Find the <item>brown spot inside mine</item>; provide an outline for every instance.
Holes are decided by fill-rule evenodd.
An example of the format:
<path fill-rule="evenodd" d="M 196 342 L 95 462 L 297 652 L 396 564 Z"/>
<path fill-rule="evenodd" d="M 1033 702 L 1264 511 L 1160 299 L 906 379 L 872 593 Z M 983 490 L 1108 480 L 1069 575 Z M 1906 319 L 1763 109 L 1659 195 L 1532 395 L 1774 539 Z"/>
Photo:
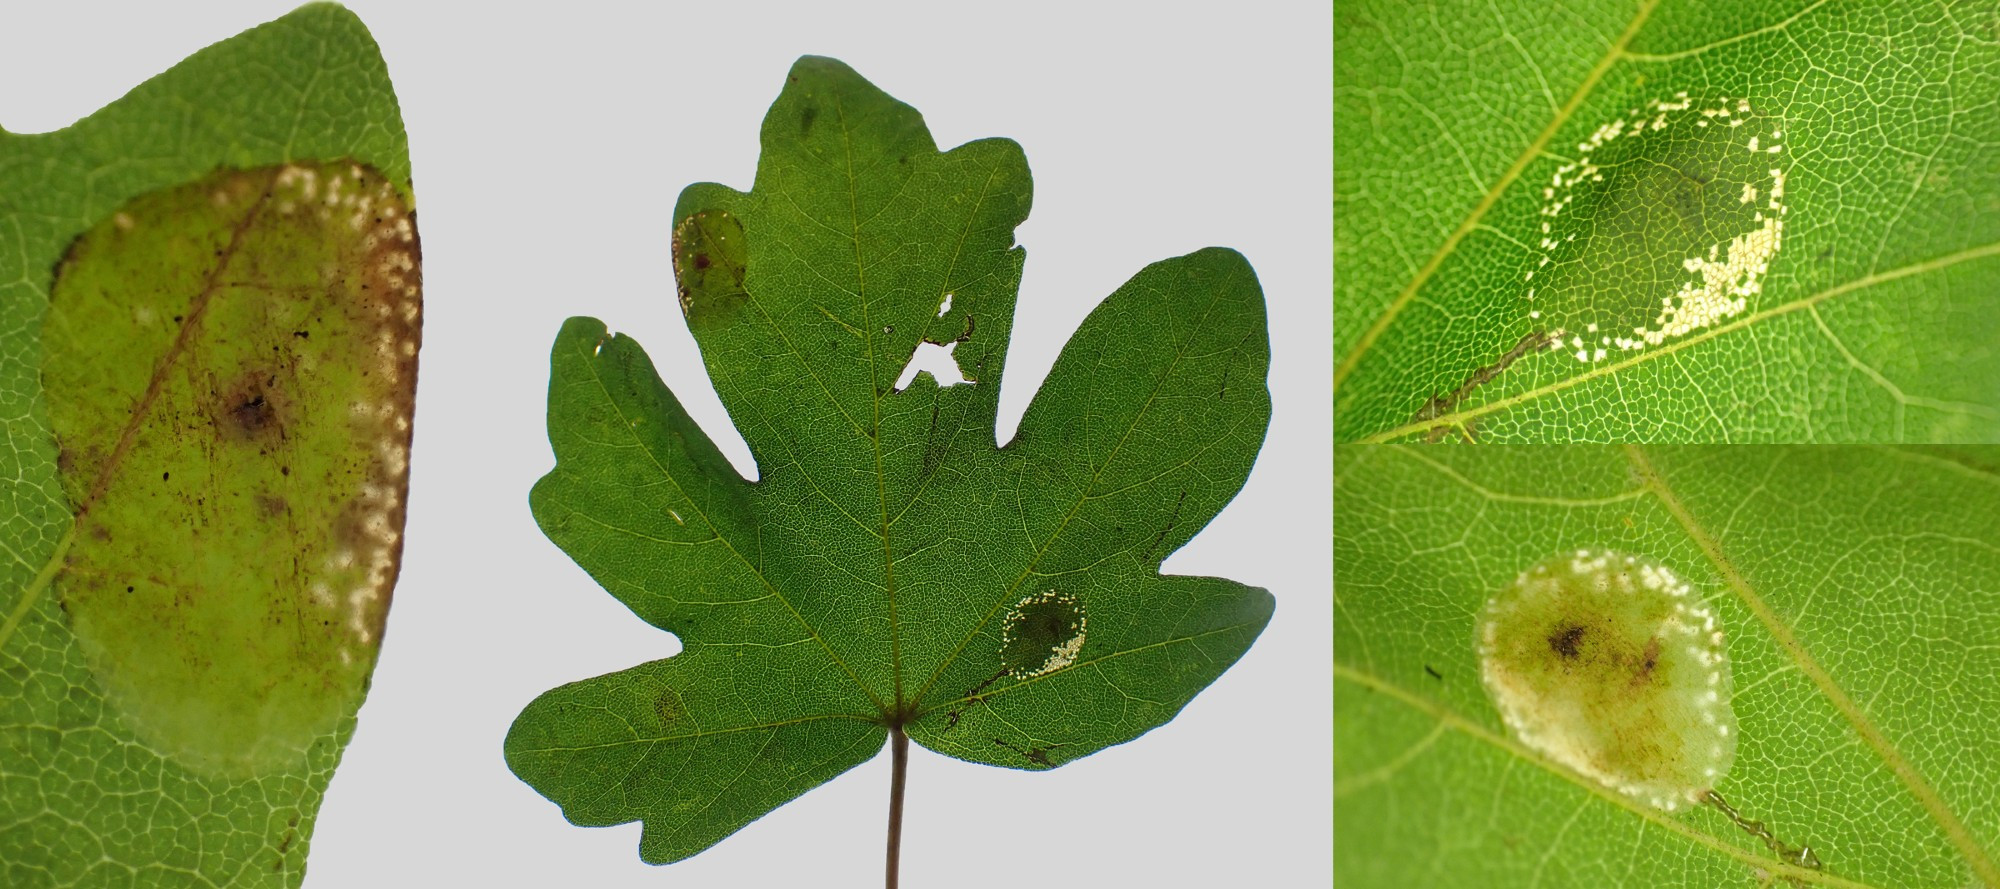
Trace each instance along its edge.
<path fill-rule="evenodd" d="M 287 419 L 287 402 L 276 386 L 278 375 L 268 370 L 259 369 L 241 376 L 236 382 L 216 394 L 210 413 L 214 424 L 228 438 L 240 441 L 255 441 L 283 437 Z"/>
<path fill-rule="evenodd" d="M 275 420 L 270 404 L 262 394 L 255 394 L 231 410 L 232 418 L 240 428 L 247 432 L 254 433 L 271 425 Z"/>
<path fill-rule="evenodd" d="M 1566 660 L 1576 658 L 1579 653 L 1579 643 L 1586 630 L 1581 625 L 1563 625 L 1547 638 L 1551 650 Z"/>
<path fill-rule="evenodd" d="M 264 515 L 275 518 L 287 514 L 289 510 L 289 505 L 286 499 L 280 496 L 264 494 L 256 495 L 257 505 Z"/>
<path fill-rule="evenodd" d="M 1643 652 L 1643 659 L 1640 667 L 1635 676 L 1632 684 L 1636 686 L 1644 683 L 1650 679 L 1657 665 L 1662 650 L 1662 646 L 1658 635 L 1649 639 Z"/>

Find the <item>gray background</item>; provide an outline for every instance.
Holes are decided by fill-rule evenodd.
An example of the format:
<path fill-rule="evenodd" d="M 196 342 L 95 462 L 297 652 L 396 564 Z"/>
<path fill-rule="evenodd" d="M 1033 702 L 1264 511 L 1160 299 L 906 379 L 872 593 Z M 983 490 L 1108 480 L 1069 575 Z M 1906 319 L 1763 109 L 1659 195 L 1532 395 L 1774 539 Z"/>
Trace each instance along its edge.
<path fill-rule="evenodd" d="M 306 886 L 880 886 L 887 752 L 682 864 L 653 869 L 636 858 L 639 825 L 581 830 L 504 768 L 500 741 L 517 710 L 542 689 L 671 654 L 678 643 L 627 613 L 538 532 L 526 506 L 527 487 L 553 463 L 543 430 L 547 347 L 564 316 L 592 313 L 645 343 L 671 387 L 746 474 L 750 458 L 717 403 L 675 304 L 666 246 L 673 202 L 682 185 L 705 179 L 747 189 L 754 170 L 758 123 L 798 54 L 831 54 L 925 114 L 941 148 L 992 135 L 1022 143 L 1036 180 L 1033 214 L 1017 233 L 1029 253 L 998 430 L 1005 441 L 1067 336 L 1096 302 L 1148 262 L 1215 244 L 1239 248 L 1257 268 L 1271 307 L 1275 420 L 1245 492 L 1164 569 L 1229 577 L 1270 588 L 1280 603 L 1272 625 L 1242 661 L 1163 729 L 1052 772 L 1030 775 L 913 751 L 903 865 L 906 886 L 1324 886 L 1330 883 L 1330 7 L 1320 3 L 1133 4 L 839 4 L 840 10 L 713 2 L 662 7 L 574 2 L 535 7 L 352 2 L 383 48 L 408 127 L 424 246 L 427 311 L 406 557 L 373 690 L 319 820 Z M 0 16 L 0 123 L 19 133 L 62 128 L 205 45 L 288 11 L 290 2 L 10 5 Z"/>

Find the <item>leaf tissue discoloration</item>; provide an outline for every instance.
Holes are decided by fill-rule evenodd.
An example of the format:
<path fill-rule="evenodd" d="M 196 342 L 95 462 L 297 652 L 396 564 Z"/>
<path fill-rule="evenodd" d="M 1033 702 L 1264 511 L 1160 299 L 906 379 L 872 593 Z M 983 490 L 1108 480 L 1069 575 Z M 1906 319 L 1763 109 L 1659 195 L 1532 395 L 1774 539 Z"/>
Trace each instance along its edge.
<path fill-rule="evenodd" d="M 1714 614 L 1673 572 L 1649 560 L 1614 552 L 1579 550 L 1532 565 L 1486 604 L 1479 622 L 1476 643 L 1483 681 L 1509 729 L 1527 746 L 1627 796 L 1668 811 L 1696 802 L 1728 773 L 1737 749 L 1728 657 Z"/>
<path fill-rule="evenodd" d="M 1068 666 L 1075 661 L 1085 642 L 1088 620 L 1083 607 L 1074 595 L 1053 589 L 1025 597 L 1009 611 L 1002 624 L 1001 658 L 1007 673 L 1017 679 L 1026 679 L 1050 673 Z"/>
<path fill-rule="evenodd" d="M 79 532 L 56 588 L 94 671 L 133 729 L 196 773 L 241 778 L 289 768 L 354 708 L 365 688 L 400 559 L 421 306 L 420 250 L 406 197 L 370 167 L 335 161 L 217 172 L 201 181 L 140 196 L 76 240 L 58 271 L 46 324 L 43 372 L 54 433 L 68 454 L 62 484 L 79 515 Z"/>
<path fill-rule="evenodd" d="M 681 721 L 686 714 L 685 704 L 680 694 L 675 689 L 662 687 L 654 698 L 653 711 L 658 720 L 661 731 L 671 730 Z"/>
<path fill-rule="evenodd" d="M 1575 660 L 1579 655 L 1579 644 L 1586 631 L 1586 627 L 1576 624 L 1564 623 L 1559 625 L 1548 638 L 1550 649 L 1565 660 Z"/>
<path fill-rule="evenodd" d="M 674 227 L 671 249 L 681 308 L 691 323 L 725 314 L 749 297 L 745 289 L 748 247 L 741 221 L 729 211 L 710 209 L 690 214 Z"/>
<path fill-rule="evenodd" d="M 1694 98 L 1684 91 L 1628 110 L 1575 146 L 1574 159 L 1559 163 L 1541 189 L 1543 200 L 1536 215 L 1522 224 L 1539 248 L 1521 276 L 1523 309 L 1533 321 L 1552 324 L 1552 337 L 1576 362 L 1593 363 L 1656 346 L 1721 323 L 1748 310 L 1763 289 L 1763 279 L 1781 246 L 1788 207 L 1782 119 L 1740 97 Z"/>
<path fill-rule="evenodd" d="M 238 442 L 277 441 L 284 438 L 289 397 L 279 390 L 277 372 L 258 367 L 252 369 L 237 381 L 218 392 L 208 405 L 214 426 L 222 440 Z"/>

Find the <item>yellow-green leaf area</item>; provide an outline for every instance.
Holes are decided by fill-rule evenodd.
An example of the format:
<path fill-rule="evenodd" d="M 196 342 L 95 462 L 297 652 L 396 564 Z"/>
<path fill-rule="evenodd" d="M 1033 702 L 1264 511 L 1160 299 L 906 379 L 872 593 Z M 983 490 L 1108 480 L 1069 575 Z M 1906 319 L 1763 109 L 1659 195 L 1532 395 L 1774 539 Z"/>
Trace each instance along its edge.
<path fill-rule="evenodd" d="M 401 549 L 420 307 L 417 243 L 403 197 L 379 173 L 352 162 L 234 170 L 134 199 L 79 239 L 59 266 L 44 335 L 44 374 L 64 490 L 79 516 L 55 589 L 96 675 L 135 731 L 192 771 L 241 779 L 290 766 L 360 700 L 377 648 Z"/>
<path fill-rule="evenodd" d="M 691 324 L 722 315 L 741 305 L 748 297 L 744 287 L 748 249 L 742 225 L 732 214 L 722 209 L 690 213 L 675 227 L 672 240 L 673 262 L 681 308 Z"/>

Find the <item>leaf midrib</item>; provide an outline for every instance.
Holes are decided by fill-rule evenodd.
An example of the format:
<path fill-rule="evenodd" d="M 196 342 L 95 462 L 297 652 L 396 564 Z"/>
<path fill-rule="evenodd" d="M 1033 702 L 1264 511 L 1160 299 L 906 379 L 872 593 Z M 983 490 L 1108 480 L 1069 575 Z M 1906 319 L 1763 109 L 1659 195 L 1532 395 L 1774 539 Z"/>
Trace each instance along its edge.
<path fill-rule="evenodd" d="M 836 91 L 832 98 L 840 130 L 850 206 L 849 238 L 854 256 L 856 286 L 855 295 L 860 304 L 869 370 L 869 388 L 871 403 L 871 424 L 868 436 L 871 446 L 878 501 L 878 527 L 875 534 L 881 541 L 884 565 L 884 589 L 887 605 L 894 709 L 887 715 L 893 724 L 900 724 L 905 717 L 904 706 L 901 631 L 896 595 L 895 561 L 891 537 L 887 485 L 881 442 L 882 401 L 883 389 L 867 288 L 867 269 L 860 237 L 863 222 L 859 215 L 859 178 L 854 168 L 853 142 L 841 95 Z"/>
<path fill-rule="evenodd" d="M 900 621 L 897 613 L 895 563 L 892 532 L 897 521 L 920 496 L 931 477 L 927 476 L 909 503 L 892 516 L 889 511 L 887 485 L 880 434 L 883 390 L 871 382 L 872 434 L 864 434 L 871 444 L 878 500 L 879 526 L 871 528 L 825 491 L 810 473 L 803 474 L 817 495 L 857 527 L 881 540 L 884 558 L 884 592 L 889 610 L 888 620 L 891 632 L 891 669 L 895 707 L 888 707 L 858 676 L 762 573 L 752 568 L 769 591 L 786 604 L 788 609 L 879 709 L 882 722 L 891 723 L 916 718 L 905 713 L 915 710 L 915 700 L 904 706 Z M 836 233 L 848 239 L 853 247 L 856 285 L 852 292 L 863 314 L 859 331 L 821 307 L 821 312 L 863 338 L 872 381 L 880 381 L 879 357 L 876 352 L 860 229 L 870 221 L 860 218 L 858 205 L 859 177 L 854 168 L 852 138 L 841 99 L 837 94 L 832 99 L 843 146 L 843 166 L 850 202 L 849 230 Z M 747 300 L 785 345 L 786 351 L 814 380 L 821 391 L 857 435 L 865 431 L 844 408 L 824 380 L 752 292 L 745 288 Z M 972 208 L 942 279 L 948 287 L 978 214 L 1000 172 L 991 168 Z M 926 322 L 926 336 L 936 318 Z M 749 565 L 738 551 L 739 560 Z"/>

